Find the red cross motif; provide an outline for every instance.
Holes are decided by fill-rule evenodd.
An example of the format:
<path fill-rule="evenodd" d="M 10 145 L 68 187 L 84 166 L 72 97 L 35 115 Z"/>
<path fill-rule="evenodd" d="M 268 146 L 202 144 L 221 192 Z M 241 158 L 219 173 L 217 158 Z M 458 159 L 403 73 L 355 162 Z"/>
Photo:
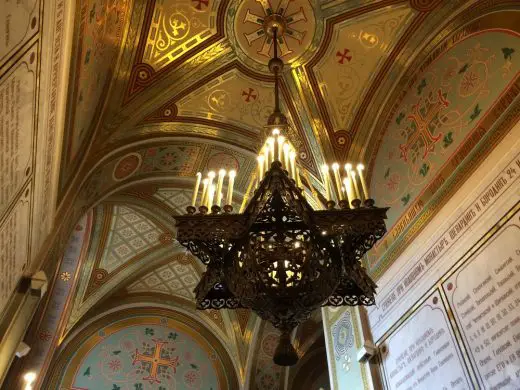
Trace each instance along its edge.
<path fill-rule="evenodd" d="M 442 137 L 444 133 L 440 133 L 434 137 L 433 132 L 438 127 L 442 126 L 441 116 L 440 114 L 443 109 L 449 106 L 449 101 L 443 95 L 440 88 L 437 92 L 436 100 L 428 97 L 422 105 L 422 98 L 412 108 L 412 113 L 408 115 L 407 119 L 411 121 L 413 125 L 409 125 L 402 133 L 406 138 L 406 143 L 399 145 L 400 152 L 400 156 L 406 163 L 408 160 L 408 154 L 411 149 L 417 150 L 424 147 L 423 158 L 424 160 L 430 153 L 434 151 L 435 145 Z"/>
<path fill-rule="evenodd" d="M 161 351 L 164 344 L 167 344 L 167 342 L 154 339 L 151 340 L 155 343 L 155 348 L 153 356 L 142 354 L 136 348 L 135 356 L 132 364 L 134 365 L 138 362 L 146 362 L 151 364 L 150 374 L 146 377 L 141 378 L 150 382 L 151 384 L 156 383 L 162 383 L 157 377 L 158 369 L 161 366 L 167 367 L 171 367 L 174 373 L 176 373 L 176 369 L 179 363 L 179 357 L 168 359 L 161 358 Z"/>
<path fill-rule="evenodd" d="M 350 50 L 345 48 L 344 50 L 343 48 L 343 53 L 339 51 L 337 51 L 336 55 L 338 58 L 338 63 L 343 64 L 345 64 L 344 63 L 346 59 L 349 63 L 351 61 L 352 57 L 352 55 L 349 55 L 350 51 Z"/>
<path fill-rule="evenodd" d="M 204 7 L 208 7 L 209 3 L 209 0 L 192 0 L 192 3 L 194 3 L 194 8 L 196 8 L 198 10 L 202 10 L 204 5 Z"/>
<path fill-rule="evenodd" d="M 242 91 L 242 96 L 246 97 L 245 98 L 245 100 L 248 104 L 251 100 L 256 100 L 257 96 L 258 95 L 254 94 L 255 90 L 254 89 L 249 87 L 247 93 L 246 91 Z"/>

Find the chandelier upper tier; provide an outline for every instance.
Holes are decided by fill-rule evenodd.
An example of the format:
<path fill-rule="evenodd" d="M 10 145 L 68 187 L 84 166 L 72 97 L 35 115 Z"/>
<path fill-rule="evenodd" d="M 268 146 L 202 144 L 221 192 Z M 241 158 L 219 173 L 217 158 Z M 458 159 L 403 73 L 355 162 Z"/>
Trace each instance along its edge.
<path fill-rule="evenodd" d="M 284 65 L 278 54 L 278 43 L 286 25 L 281 13 L 273 13 L 263 20 L 265 33 L 274 41 L 274 55 L 268 65 L 275 78 L 275 107 L 264 129 L 266 140 L 259 152 L 255 191 L 249 203 L 243 206 L 240 213 L 233 213 L 232 201 L 235 171 L 208 172 L 205 180 L 198 172 L 191 206 L 187 207 L 187 215 L 177 216 L 177 240 L 208 267 L 195 290 L 197 309 L 226 309 L 249 308 L 280 330 L 282 334 L 273 361 L 280 365 L 294 365 L 299 357 L 291 343 L 290 334 L 293 329 L 307 319 L 314 310 L 322 306 L 373 305 L 376 285 L 366 273 L 360 262 L 365 253 L 386 233 L 385 222 L 387 208 L 377 208 L 369 197 L 361 163 L 355 169 L 351 164 L 323 166 L 323 174 L 326 202 L 316 198 L 314 203 L 324 206 L 319 210 L 313 209 L 307 200 L 300 178 L 300 169 L 296 160 L 297 153 L 289 140 L 283 136 L 288 127 L 288 122 L 279 105 L 279 77 Z M 228 179 L 226 197 L 222 195 L 226 175 Z"/>

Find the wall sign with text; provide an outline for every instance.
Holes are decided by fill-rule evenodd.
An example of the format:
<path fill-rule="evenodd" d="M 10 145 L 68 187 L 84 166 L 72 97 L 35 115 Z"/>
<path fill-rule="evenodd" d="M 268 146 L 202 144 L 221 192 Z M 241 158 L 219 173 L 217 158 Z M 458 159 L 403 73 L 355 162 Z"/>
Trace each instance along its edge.
<path fill-rule="evenodd" d="M 429 389 L 480 389 L 507 390 L 520 389 L 520 201 L 483 237 L 479 240 L 431 290 L 383 336 L 378 343 L 381 353 L 381 367 L 385 388 L 396 390 Z"/>

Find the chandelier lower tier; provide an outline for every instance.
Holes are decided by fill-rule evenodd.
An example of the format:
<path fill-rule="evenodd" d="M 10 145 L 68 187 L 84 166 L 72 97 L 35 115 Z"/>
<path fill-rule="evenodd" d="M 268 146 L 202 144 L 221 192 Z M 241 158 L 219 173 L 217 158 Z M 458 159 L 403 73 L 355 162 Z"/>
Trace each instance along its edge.
<path fill-rule="evenodd" d="M 377 208 L 369 197 L 362 172 L 362 165 L 358 166 L 358 179 L 350 164 L 345 165 L 346 178 L 341 179 L 339 164 L 333 164 L 331 175 L 328 166 L 324 166 L 323 174 L 326 197 L 322 210 L 314 210 L 306 199 L 306 194 L 301 183 L 295 148 L 281 133 L 288 128 L 287 119 L 280 111 L 278 97 L 278 75 L 284 64 L 277 56 L 277 32 L 284 29 L 282 15 L 264 21 L 266 34 L 272 34 L 274 45 L 274 57 L 268 64 L 275 77 L 275 108 L 268 121 L 266 129 L 270 134 L 259 153 L 256 189 L 250 201 L 241 213 L 233 213 L 232 201 L 235 172 L 230 171 L 225 200 L 222 194 L 226 171 L 218 171 L 218 184 L 214 186 L 215 172 L 209 172 L 203 183 L 201 206 L 196 208 L 202 174 L 198 172 L 192 204 L 187 209 L 187 215 L 176 216 L 177 240 L 207 266 L 195 291 L 197 309 L 226 309 L 249 308 L 280 330 L 282 335 L 273 359 L 276 364 L 288 366 L 297 363 L 298 356 L 290 340 L 290 332 L 309 317 L 313 311 L 323 306 L 340 306 L 373 305 L 376 285 L 366 273 L 361 264 L 362 257 L 386 232 L 385 221 L 387 208 Z M 360 193 L 356 178 L 364 191 Z M 224 207 L 219 206 L 224 199 Z"/>

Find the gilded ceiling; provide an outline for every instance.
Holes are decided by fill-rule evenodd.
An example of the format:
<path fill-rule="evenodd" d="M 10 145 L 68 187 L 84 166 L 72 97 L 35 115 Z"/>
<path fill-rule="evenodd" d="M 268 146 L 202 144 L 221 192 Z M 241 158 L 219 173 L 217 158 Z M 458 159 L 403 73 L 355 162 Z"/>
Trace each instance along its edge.
<path fill-rule="evenodd" d="M 195 172 L 223 167 L 237 170 L 235 209 L 250 194 L 261 130 L 273 106 L 273 79 L 266 67 L 273 45 L 261 28 L 262 18 L 273 10 L 281 10 L 288 24 L 280 46 L 286 64 L 281 85 L 281 103 L 292 127 L 288 136 L 297 149 L 307 191 L 317 194 L 323 190 L 319 167 L 325 162 L 354 160 L 366 162 L 372 182 L 371 189 L 379 206 L 390 205 L 389 235 L 365 265 L 377 278 L 472 170 L 464 159 L 472 151 L 483 156 L 518 117 L 518 110 L 510 112 L 520 91 L 520 6 L 517 1 L 367 0 L 356 1 L 268 0 L 78 0 L 68 103 L 69 112 L 63 146 L 59 202 L 65 216 L 57 241 L 65 242 L 80 216 L 89 211 L 88 246 L 82 251 L 81 268 L 76 272 L 65 336 L 82 318 L 114 305 L 114 301 L 162 300 L 185 310 L 229 344 L 240 382 L 251 381 L 259 389 L 283 388 L 282 374 L 269 364 L 274 333 L 244 311 L 233 313 L 194 313 L 193 289 L 203 270 L 198 261 L 188 256 L 176 243 L 173 215 L 183 213 L 189 202 Z"/>

